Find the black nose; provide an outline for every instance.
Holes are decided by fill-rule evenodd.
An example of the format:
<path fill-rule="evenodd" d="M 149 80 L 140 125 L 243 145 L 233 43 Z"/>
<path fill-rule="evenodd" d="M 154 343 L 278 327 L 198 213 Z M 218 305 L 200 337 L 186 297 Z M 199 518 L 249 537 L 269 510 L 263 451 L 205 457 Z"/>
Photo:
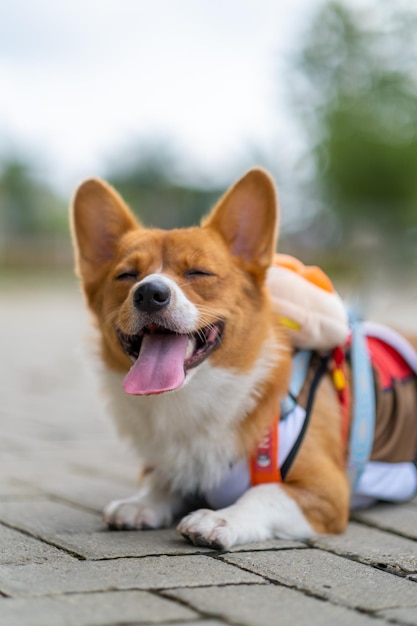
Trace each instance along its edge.
<path fill-rule="evenodd" d="M 145 282 L 137 287 L 134 293 L 133 298 L 134 305 L 141 311 L 149 313 L 155 312 L 161 310 L 169 304 L 171 297 L 171 293 L 169 287 L 161 280 L 150 280 L 152 281 Z"/>

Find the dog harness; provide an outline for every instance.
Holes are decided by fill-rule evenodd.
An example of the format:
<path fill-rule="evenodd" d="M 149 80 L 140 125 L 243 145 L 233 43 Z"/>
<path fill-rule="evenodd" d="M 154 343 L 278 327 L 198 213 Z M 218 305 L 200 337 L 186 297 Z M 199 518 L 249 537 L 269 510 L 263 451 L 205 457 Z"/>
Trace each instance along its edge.
<path fill-rule="evenodd" d="M 410 436 L 410 431 L 417 433 L 416 417 L 417 377 L 417 353 L 408 341 L 394 331 L 382 325 L 366 322 L 354 323 L 346 350 L 352 367 L 352 420 L 349 442 L 346 437 L 349 427 L 350 399 L 344 373 L 344 351 L 339 348 L 330 355 L 322 357 L 309 351 L 300 351 L 295 354 L 289 395 L 280 405 L 281 417 L 277 419 L 250 459 L 236 462 L 220 485 L 204 494 L 206 502 L 216 509 L 232 504 L 251 486 L 267 482 L 279 482 L 285 478 L 301 445 L 307 429 L 317 387 L 323 375 L 330 369 L 335 387 L 342 407 L 342 438 L 348 451 L 347 467 L 352 489 L 351 507 L 366 505 L 375 500 L 402 501 L 411 498 L 417 491 L 417 470 L 414 462 L 417 446 L 417 435 Z M 393 408 L 392 403 L 401 405 L 398 394 L 392 399 L 393 386 L 402 387 L 410 380 L 414 381 L 413 394 L 403 412 L 406 424 L 399 423 L 387 430 L 389 408 Z M 314 372 L 308 392 L 304 409 L 297 401 L 308 372 L 313 366 L 314 356 Z M 385 460 L 393 454 L 390 448 L 402 439 L 399 435 L 400 429 L 410 450 L 394 454 L 394 462 Z M 409 429 L 404 437 L 404 427 L 408 425 Z"/>

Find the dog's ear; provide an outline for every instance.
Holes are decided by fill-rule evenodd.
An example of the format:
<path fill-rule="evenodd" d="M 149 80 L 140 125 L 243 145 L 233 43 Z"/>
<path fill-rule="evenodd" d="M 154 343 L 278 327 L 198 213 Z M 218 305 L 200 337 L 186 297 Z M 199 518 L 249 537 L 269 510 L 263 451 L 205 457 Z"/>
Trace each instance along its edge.
<path fill-rule="evenodd" d="M 80 185 L 75 194 L 72 205 L 71 218 L 71 228 L 76 257 L 76 270 L 86 284 L 93 280 L 97 273 L 106 263 L 114 258 L 118 241 L 126 232 L 139 226 L 135 218 L 120 196 L 110 185 L 99 179 L 89 179 Z"/>
<path fill-rule="evenodd" d="M 229 246 L 232 254 L 240 257 L 251 266 L 252 265 L 264 272 L 271 265 L 276 244 L 278 223 L 278 204 L 275 186 L 271 177 L 267 172 L 259 168 L 251 170 L 229 189 L 219 201 L 203 225 L 217 230 Z"/>

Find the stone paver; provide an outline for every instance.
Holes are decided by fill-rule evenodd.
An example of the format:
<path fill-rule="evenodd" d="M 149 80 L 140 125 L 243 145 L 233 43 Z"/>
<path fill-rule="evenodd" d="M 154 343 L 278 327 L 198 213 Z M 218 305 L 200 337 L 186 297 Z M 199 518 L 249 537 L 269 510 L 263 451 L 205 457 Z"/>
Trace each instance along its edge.
<path fill-rule="evenodd" d="M 103 507 L 112 500 L 131 496 L 135 491 L 136 486 L 133 480 L 127 485 L 127 481 L 121 482 L 108 477 L 87 475 L 87 476 L 73 470 L 71 474 L 67 473 L 64 477 L 42 477 L 37 482 L 37 488 L 47 496 L 51 496 L 63 499 L 71 503 L 84 508 L 93 510 L 101 514 Z M 132 477 L 134 473 L 132 464 Z M 29 482 L 28 485 L 33 486 Z"/>
<path fill-rule="evenodd" d="M 8 479 L 4 475 L 0 484 L 0 502 L 13 496 L 30 496 L 39 494 L 39 490 L 30 486 L 25 486 L 21 484 L 16 483 L 14 479 Z"/>
<path fill-rule="evenodd" d="M 86 624 L 90 626 L 103 626 L 115 624 L 137 624 L 146 622 L 151 623 L 165 621 L 184 621 L 199 617 L 196 612 L 180 604 L 144 591 L 111 592 L 84 594 L 76 594 L 25 599 L 15 598 L 0 599 L 0 624 L 6 626 L 68 626 L 80 626 Z"/>
<path fill-rule="evenodd" d="M 70 555 L 55 547 L 0 524 L 0 565 L 22 565 L 31 563 L 58 562 L 62 560 L 73 560 Z"/>
<path fill-rule="evenodd" d="M 131 626 L 141 624 L 211 626 L 309 625 L 376 626 L 392 623 L 417 626 L 417 497 L 409 504 L 394 506 L 384 505 L 357 513 L 346 534 L 336 537 L 321 537 L 309 543 L 276 540 L 240 546 L 222 554 L 186 543 L 173 529 L 141 532 L 109 532 L 101 520 L 101 509 L 109 500 L 133 493 L 138 466 L 134 456 L 119 439 L 100 402 L 99 386 L 86 363 L 84 340 L 89 334 L 82 298 L 74 288 L 0 292 L 0 400 L 0 626 Z M 416 326 L 415 316 L 407 309 L 404 319 Z"/>
<path fill-rule="evenodd" d="M 170 555 L 180 555 L 196 553 L 212 553 L 211 549 L 193 545 L 185 541 L 174 528 L 156 531 L 148 530 L 142 532 L 132 531 L 108 531 L 84 533 L 69 533 L 56 535 L 55 540 L 63 547 L 80 556 L 90 560 L 109 559 L 127 557 L 136 557 L 165 554 Z M 277 550 L 298 547 L 304 547 L 301 543 L 281 540 L 250 544 L 243 546 L 239 546 L 229 551 L 233 552 L 245 550 L 263 550 L 270 549 Z"/>
<path fill-rule="evenodd" d="M 301 594 L 294 590 L 273 585 L 255 586 L 241 585 L 239 586 L 226 586 L 214 588 L 184 589 L 178 589 L 165 592 L 168 597 L 179 598 L 197 610 L 216 615 L 231 622 L 249 626 L 263 626 L 267 624 L 291 624 L 286 616 L 291 615 L 291 622 L 300 626 L 321 626 L 325 624 L 336 624 L 340 626 L 350 626 L 354 624 L 358 626 L 380 626 L 385 623 L 383 619 L 372 618 L 340 606 L 336 606 L 327 602 L 320 602 L 316 599 Z"/>
<path fill-rule="evenodd" d="M 400 607 L 402 608 L 389 609 L 381 612 L 380 615 L 390 621 L 390 623 L 405 624 L 403 625 L 417 626 L 417 612 L 415 608 L 409 607 Z"/>
<path fill-rule="evenodd" d="M 223 557 L 226 562 L 237 565 L 247 570 L 258 574 L 270 580 L 308 592 L 341 605 L 368 611 L 373 611 L 402 606 L 412 606 L 417 608 L 417 589 L 415 583 L 393 575 L 341 557 L 318 550 L 288 550 L 276 554 L 269 552 L 226 555 Z"/>
<path fill-rule="evenodd" d="M 417 573 L 417 542 L 386 532 L 352 522 L 344 535 L 322 537 L 312 540 L 310 544 L 346 557 L 385 569 L 389 569 L 395 573 L 404 574 Z"/>
<path fill-rule="evenodd" d="M 166 556 L 120 559 L 108 561 L 81 561 L 68 563 L 15 566 L 0 566 L 0 592 L 12 596 L 28 595 L 32 596 L 65 593 L 85 592 L 116 589 L 163 589 L 180 585 L 189 587 L 222 584 L 254 583 L 259 584 L 265 583 L 263 578 L 208 556 L 200 555 L 177 557 Z"/>
<path fill-rule="evenodd" d="M 180 555 L 204 553 L 213 553 L 209 548 L 197 547 L 185 542 L 176 530 L 172 529 L 136 531 L 112 531 L 106 530 L 90 533 L 60 534 L 55 537 L 56 542 L 66 549 L 88 560 L 95 560 L 112 559 L 162 555 Z"/>
<path fill-rule="evenodd" d="M 354 518 L 372 526 L 397 533 L 413 539 L 417 541 L 417 506 L 413 504 L 403 504 L 400 508 L 398 505 L 386 504 L 379 504 L 374 507 L 355 513 Z"/>
<path fill-rule="evenodd" d="M 64 503 L 51 500 L 44 497 L 37 498 L 11 500 L 0 502 L 0 520 L 16 528 L 45 539 L 51 539 L 58 533 L 75 533 L 81 531 L 95 531 L 105 528 L 100 516 Z"/>

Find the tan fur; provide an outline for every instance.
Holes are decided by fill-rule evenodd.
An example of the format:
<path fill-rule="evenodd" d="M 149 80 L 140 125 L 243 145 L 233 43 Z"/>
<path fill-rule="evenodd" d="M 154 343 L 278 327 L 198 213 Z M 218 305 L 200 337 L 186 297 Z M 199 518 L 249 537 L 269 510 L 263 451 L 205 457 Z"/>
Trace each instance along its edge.
<path fill-rule="evenodd" d="M 350 489 L 345 468 L 345 460 L 342 451 L 340 406 L 335 394 L 333 384 L 327 376 L 321 384 L 317 393 L 309 427 L 301 448 L 283 486 L 287 493 L 295 499 L 316 531 L 322 533 L 340 533 L 345 529 L 348 519 Z"/>

